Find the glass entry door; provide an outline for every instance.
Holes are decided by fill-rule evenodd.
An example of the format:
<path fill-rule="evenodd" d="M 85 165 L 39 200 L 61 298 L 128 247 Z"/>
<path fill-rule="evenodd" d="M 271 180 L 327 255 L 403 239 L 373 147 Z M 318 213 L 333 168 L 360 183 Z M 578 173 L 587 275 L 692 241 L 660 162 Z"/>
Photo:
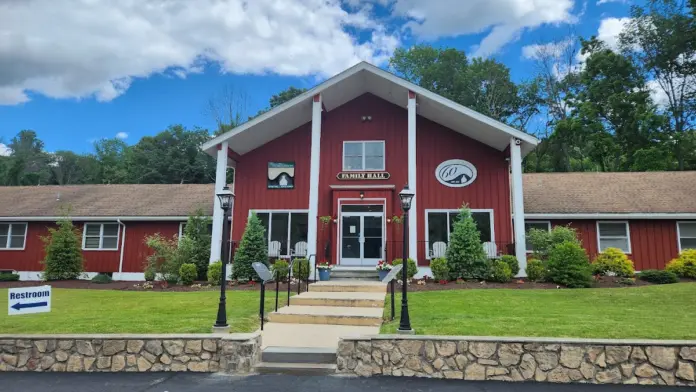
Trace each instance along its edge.
<path fill-rule="evenodd" d="M 343 212 L 341 218 L 341 245 L 340 264 L 351 266 L 375 266 L 379 260 L 383 259 L 384 231 L 384 225 L 383 214 L 379 212 Z"/>

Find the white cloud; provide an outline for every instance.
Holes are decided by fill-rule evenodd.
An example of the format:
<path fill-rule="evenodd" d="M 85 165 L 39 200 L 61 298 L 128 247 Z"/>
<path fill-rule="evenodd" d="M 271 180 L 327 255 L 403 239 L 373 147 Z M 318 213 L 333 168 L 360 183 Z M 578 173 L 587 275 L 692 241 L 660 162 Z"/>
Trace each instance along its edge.
<path fill-rule="evenodd" d="M 8 156 L 11 154 L 12 150 L 6 145 L 2 143 L 0 143 L 0 156 Z"/>
<path fill-rule="evenodd" d="M 0 104 L 14 104 L 29 101 L 28 90 L 54 98 L 76 98 L 93 97 L 100 101 L 109 101 L 124 93 L 135 79 L 171 70 L 171 74 L 180 77 L 199 72 L 206 62 L 218 63 L 223 72 L 263 74 L 268 72 L 294 76 L 317 75 L 321 77 L 335 74 L 362 60 L 382 64 L 399 44 L 399 40 L 372 17 L 367 9 L 343 9 L 339 0 L 167 0 L 66 0 L 62 1 L 0 1 Z M 356 30 L 365 38 L 360 42 L 350 32 Z"/>
<path fill-rule="evenodd" d="M 613 50 L 617 50 L 619 46 L 619 36 L 631 19 L 627 17 L 623 18 L 616 18 L 612 17 L 601 20 L 598 30 L 597 37 L 606 43 L 609 48 Z"/>
<path fill-rule="evenodd" d="M 544 44 L 537 44 L 527 45 L 522 48 L 522 55 L 525 59 L 532 60 L 540 59 L 542 57 L 548 56 L 557 58 L 562 56 L 565 51 L 576 42 L 574 37 L 570 37 L 557 42 L 551 42 Z"/>
<path fill-rule="evenodd" d="M 125 139 L 129 137 L 128 133 L 124 132 L 119 132 L 116 134 L 116 138 L 124 140 L 122 139 Z"/>
<path fill-rule="evenodd" d="M 405 25 L 412 33 L 421 38 L 432 39 L 444 36 L 455 36 L 488 32 L 474 52 L 473 56 L 487 56 L 495 53 L 510 42 L 517 40 L 525 29 L 535 28 L 545 24 L 576 23 L 576 17 L 572 15 L 574 0 L 442 0 L 394 0 L 392 7 L 394 15 L 412 19 Z"/>
<path fill-rule="evenodd" d="M 609 3 L 627 3 L 627 0 L 598 0 L 597 3 L 597 5 L 601 5 Z"/>

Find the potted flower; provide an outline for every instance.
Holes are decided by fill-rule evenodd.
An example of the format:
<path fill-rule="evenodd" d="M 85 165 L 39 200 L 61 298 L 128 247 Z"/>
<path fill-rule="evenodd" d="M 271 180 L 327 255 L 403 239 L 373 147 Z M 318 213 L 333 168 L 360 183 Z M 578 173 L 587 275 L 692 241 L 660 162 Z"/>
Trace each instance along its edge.
<path fill-rule="evenodd" d="M 376 268 L 379 274 L 379 279 L 380 281 L 384 280 L 393 267 L 390 263 L 386 262 L 383 260 L 379 260 L 377 265 Z"/>
<path fill-rule="evenodd" d="M 319 275 L 319 280 L 322 281 L 329 281 L 330 279 L 330 273 L 333 267 L 333 266 L 328 263 L 329 262 L 323 262 L 325 263 L 321 263 L 317 264 L 317 267 Z"/>

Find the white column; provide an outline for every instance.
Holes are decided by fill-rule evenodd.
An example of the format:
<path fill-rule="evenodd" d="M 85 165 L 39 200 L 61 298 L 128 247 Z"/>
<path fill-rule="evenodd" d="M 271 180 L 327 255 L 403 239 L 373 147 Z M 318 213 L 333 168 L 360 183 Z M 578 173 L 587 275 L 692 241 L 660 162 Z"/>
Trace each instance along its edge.
<path fill-rule="evenodd" d="M 212 224 L 210 263 L 221 260 L 221 252 L 222 236 L 224 219 L 223 214 L 217 194 L 219 192 L 223 189 L 226 184 L 227 163 L 228 153 L 228 142 L 224 141 L 218 146 L 216 167 L 216 178 L 213 199 L 214 197 L 214 206 Z"/>
<path fill-rule="evenodd" d="M 416 94 L 410 90 L 408 93 L 408 184 L 410 189 L 416 193 L 412 201 L 412 205 L 409 214 L 409 253 L 408 257 L 417 261 L 418 248 L 417 239 L 417 232 L 418 224 L 417 220 L 418 212 L 417 205 L 418 195 L 416 179 L 416 172 L 417 168 L 416 159 Z"/>
<path fill-rule="evenodd" d="M 307 255 L 317 254 L 317 240 L 319 196 L 320 155 L 321 131 L 321 122 L 322 108 L 321 95 L 317 94 L 313 98 L 311 135 L 310 162 L 310 182 L 309 195 L 308 216 Z M 314 266 L 317 256 L 311 260 L 311 270 L 314 271 Z"/>
<path fill-rule="evenodd" d="M 521 142 L 519 139 L 512 137 L 510 145 L 512 183 L 512 189 L 514 225 L 515 250 L 515 254 L 519 262 L 520 270 L 518 277 L 526 277 L 527 256 L 526 253 L 524 209 L 523 190 L 522 161 L 521 150 L 520 146 Z"/>

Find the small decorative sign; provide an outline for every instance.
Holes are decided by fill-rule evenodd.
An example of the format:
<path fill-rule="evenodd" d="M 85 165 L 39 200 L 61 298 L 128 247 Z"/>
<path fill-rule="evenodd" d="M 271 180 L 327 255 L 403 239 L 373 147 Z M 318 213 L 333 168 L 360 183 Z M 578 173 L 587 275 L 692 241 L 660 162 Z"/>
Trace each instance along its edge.
<path fill-rule="evenodd" d="M 391 177 L 389 172 L 339 172 L 336 179 L 345 181 L 356 180 L 387 180 Z"/>
<path fill-rule="evenodd" d="M 50 312 L 51 308 L 51 286 L 47 285 L 43 286 L 32 287 L 10 288 L 8 291 L 8 315 L 17 315 L 35 313 Z"/>
<path fill-rule="evenodd" d="M 268 166 L 267 189 L 294 189 L 295 166 L 295 162 L 269 162 Z"/>
<path fill-rule="evenodd" d="M 465 187 L 473 183 L 477 177 L 477 170 L 475 166 L 468 161 L 457 159 L 443 161 L 435 170 L 435 176 L 440 183 L 448 187 Z"/>
<path fill-rule="evenodd" d="M 397 274 L 402 270 L 403 266 L 401 265 L 395 265 L 390 271 L 382 281 L 384 283 L 388 283 L 390 282 L 397 277 Z"/>

